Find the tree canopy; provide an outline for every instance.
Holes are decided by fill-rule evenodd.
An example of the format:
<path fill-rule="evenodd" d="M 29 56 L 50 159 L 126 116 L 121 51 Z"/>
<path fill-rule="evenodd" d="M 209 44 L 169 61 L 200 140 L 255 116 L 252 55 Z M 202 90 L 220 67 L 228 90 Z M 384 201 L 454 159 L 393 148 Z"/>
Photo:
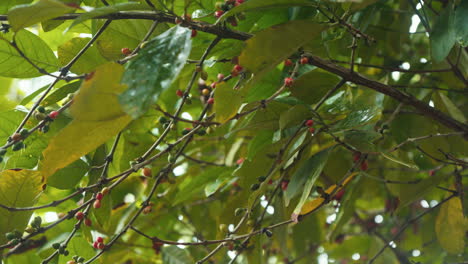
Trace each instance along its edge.
<path fill-rule="evenodd" d="M 341 263 L 464 263 L 468 258 L 468 123 L 468 0 L 423 0 L 193 0 L 0 0 L 0 258 L 4 264 L 37 263 L 45 264 L 136 263 Z"/>

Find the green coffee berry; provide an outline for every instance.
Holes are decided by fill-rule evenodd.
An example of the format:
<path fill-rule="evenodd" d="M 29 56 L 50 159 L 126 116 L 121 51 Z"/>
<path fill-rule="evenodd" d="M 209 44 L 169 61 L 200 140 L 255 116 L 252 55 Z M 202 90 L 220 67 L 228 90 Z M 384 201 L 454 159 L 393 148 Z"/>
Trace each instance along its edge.
<path fill-rule="evenodd" d="M 23 142 L 21 141 L 16 143 L 15 143 L 12 148 L 13 151 L 17 151 L 23 149 L 25 146 Z"/>
<path fill-rule="evenodd" d="M 259 184 L 255 183 L 256 184 L 252 184 L 250 188 L 252 192 L 253 191 L 258 190 L 260 186 Z"/>

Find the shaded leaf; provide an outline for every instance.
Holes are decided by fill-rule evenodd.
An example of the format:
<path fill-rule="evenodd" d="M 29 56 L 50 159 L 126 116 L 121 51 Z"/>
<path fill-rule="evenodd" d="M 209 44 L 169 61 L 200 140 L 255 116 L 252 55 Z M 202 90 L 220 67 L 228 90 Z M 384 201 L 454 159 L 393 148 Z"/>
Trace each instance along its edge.
<path fill-rule="evenodd" d="M 190 52 L 191 48 L 190 30 L 177 26 L 170 29 L 164 33 L 149 41 L 145 47 L 140 51 L 138 56 L 129 62 L 123 77 L 122 83 L 127 84 L 129 89 L 120 96 L 120 102 L 123 106 L 124 110 L 132 116 L 137 117 L 146 112 L 164 90 L 168 89 L 173 81 L 178 75 L 182 69 Z"/>
<path fill-rule="evenodd" d="M 235 116 L 243 101 L 243 97 L 241 93 L 238 89 L 233 89 L 231 86 L 224 82 L 217 84 L 214 96 L 214 110 L 216 114 L 215 119 L 218 122 L 223 123 L 227 121 L 231 118 Z"/>
<path fill-rule="evenodd" d="M 80 159 L 62 169 L 59 170 L 49 177 L 47 181 L 48 186 L 51 186 L 60 189 L 70 189 L 77 185 L 84 176 L 90 167 L 83 161 Z"/>
<path fill-rule="evenodd" d="M 335 75 L 326 72 L 322 72 L 315 70 L 304 74 L 294 82 L 293 86 L 290 88 L 292 95 L 301 100 L 309 104 L 319 103 L 318 102 L 326 93 L 329 90 L 333 89 L 340 80 L 340 78 Z"/>
<path fill-rule="evenodd" d="M 452 254 L 456 254 L 463 253 L 465 249 L 465 233 L 468 229 L 466 222 L 466 220 L 463 215 L 461 202 L 458 197 L 455 197 L 441 205 L 439 212 L 436 219 L 435 227 L 437 238 L 440 244 L 448 253 Z"/>
<path fill-rule="evenodd" d="M 181 264 L 192 263 L 194 262 L 192 258 L 187 251 L 176 246 L 166 246 L 168 247 L 163 247 L 161 251 L 162 255 L 163 263 L 168 264 Z"/>
<path fill-rule="evenodd" d="M 430 36 L 431 50 L 432 57 L 435 61 L 439 62 L 446 58 L 455 43 L 456 39 L 456 34 L 454 26 L 454 16 L 453 11 L 451 5 L 448 5 L 440 14 L 435 23 L 432 32 Z"/>
<path fill-rule="evenodd" d="M 90 72 L 96 68 L 101 65 L 107 62 L 100 54 L 96 47 L 97 46 L 90 46 L 87 50 L 73 65 L 70 70 L 77 74 L 81 74 Z M 90 40 L 90 38 L 73 38 L 58 47 L 57 54 L 58 54 L 58 58 L 62 66 L 64 66 L 72 60 L 82 49 Z"/>

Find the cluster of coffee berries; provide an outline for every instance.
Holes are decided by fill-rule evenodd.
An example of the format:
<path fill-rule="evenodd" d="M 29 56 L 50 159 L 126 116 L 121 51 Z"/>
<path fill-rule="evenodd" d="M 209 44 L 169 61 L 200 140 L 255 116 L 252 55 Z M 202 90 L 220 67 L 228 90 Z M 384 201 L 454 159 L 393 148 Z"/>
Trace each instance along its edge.
<path fill-rule="evenodd" d="M 96 199 L 93 204 L 93 208 L 98 209 L 101 207 L 101 201 L 104 197 L 109 191 L 110 190 L 106 187 L 102 189 L 101 192 L 96 193 L 95 198 Z"/>
<path fill-rule="evenodd" d="M 93 244 L 93 248 L 101 250 L 105 248 L 104 239 L 101 237 L 97 237 L 97 239 L 95 240 Z"/>
<path fill-rule="evenodd" d="M 234 7 L 238 6 L 245 2 L 244 0 L 225 0 L 223 4 L 223 2 L 217 2 L 216 5 L 217 11 L 215 11 L 214 15 L 216 18 L 220 18 L 224 13 L 228 11 Z M 245 15 L 242 13 L 240 13 L 235 16 L 231 16 L 226 19 L 226 21 L 232 25 L 234 27 L 238 25 L 237 21 L 245 19 Z"/>
<path fill-rule="evenodd" d="M 10 246 L 15 246 L 19 243 L 22 236 L 22 233 L 17 230 L 13 230 L 12 232 L 9 232 L 5 234 L 6 239 L 9 241 Z"/>
<path fill-rule="evenodd" d="M 286 77 L 284 80 L 284 86 L 289 87 L 290 87 L 293 85 L 294 81 L 295 80 L 291 77 Z M 299 62 L 302 66 L 303 65 L 309 64 L 309 58 L 306 56 L 301 56 L 300 60 L 299 58 Z M 295 64 L 294 63 L 290 58 L 289 60 L 289 58 L 284 61 L 284 66 L 289 67 Z"/>
<path fill-rule="evenodd" d="M 362 160 L 360 164 L 359 163 L 360 167 L 360 168 L 362 171 L 366 171 L 368 169 L 368 165 L 367 160 L 363 159 L 365 160 Z M 361 159 L 361 153 L 359 152 L 355 152 L 353 155 L 353 160 L 355 163 L 360 161 Z"/>
<path fill-rule="evenodd" d="M 80 221 L 80 220 L 84 219 L 84 223 L 86 226 L 90 226 L 92 225 L 92 221 L 88 218 L 85 218 L 85 216 L 83 212 L 79 211 L 76 214 L 75 212 L 75 216 L 74 216 L 76 220 Z"/>
<path fill-rule="evenodd" d="M 83 257 L 75 255 L 75 256 L 72 257 L 72 260 L 70 260 L 66 263 L 69 264 L 75 264 L 84 263 L 85 259 Z"/>
<path fill-rule="evenodd" d="M 70 255 L 69 254 L 69 252 L 66 248 L 66 245 L 63 245 L 59 243 L 55 243 L 51 245 L 53 246 L 52 247 L 57 250 L 59 254 L 66 256 Z"/>
<path fill-rule="evenodd" d="M 308 127 L 309 132 L 312 134 L 316 133 L 315 132 L 315 128 L 313 127 L 314 123 L 315 123 L 313 119 L 310 119 L 305 121 L 305 126 Z"/>

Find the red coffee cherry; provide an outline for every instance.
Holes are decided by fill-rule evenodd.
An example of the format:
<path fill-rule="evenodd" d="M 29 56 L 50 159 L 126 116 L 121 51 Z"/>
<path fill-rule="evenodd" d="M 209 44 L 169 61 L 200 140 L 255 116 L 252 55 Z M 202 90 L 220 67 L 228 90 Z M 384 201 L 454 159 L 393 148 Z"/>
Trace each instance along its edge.
<path fill-rule="evenodd" d="M 84 221 L 84 224 L 87 226 L 91 226 L 92 225 L 92 221 L 88 218 L 87 217 Z"/>
<path fill-rule="evenodd" d="M 220 10 L 219 10 L 215 12 L 215 17 L 217 18 L 221 17 L 224 13 L 224 11 Z"/>
<path fill-rule="evenodd" d="M 311 127 L 310 126 L 309 131 L 312 135 L 313 134 L 315 133 L 315 128 Z"/>
<path fill-rule="evenodd" d="M 284 192 L 288 187 L 289 183 L 289 180 L 283 180 L 281 183 L 281 188 Z"/>
<path fill-rule="evenodd" d="M 345 193 L 345 189 L 342 189 L 338 191 L 333 198 L 335 200 L 340 201 L 343 196 Z"/>
<path fill-rule="evenodd" d="M 192 29 L 191 34 L 191 36 L 192 38 L 196 37 L 198 32 L 196 31 L 198 30 Z"/>
<path fill-rule="evenodd" d="M 96 199 L 98 200 L 102 200 L 104 195 L 102 195 L 104 194 L 100 192 L 96 194 Z"/>
<path fill-rule="evenodd" d="M 310 119 L 306 121 L 305 124 L 307 127 L 312 127 L 314 124 L 314 120 Z"/>
<path fill-rule="evenodd" d="M 288 67 L 293 65 L 293 63 L 291 59 L 287 59 L 284 61 L 284 65 Z"/>
<path fill-rule="evenodd" d="M 55 119 L 58 117 L 59 113 L 58 111 L 54 111 L 50 112 L 48 116 L 50 117 L 48 118 Z"/>
<path fill-rule="evenodd" d="M 75 214 L 75 219 L 80 220 L 82 220 L 84 217 L 84 213 L 80 211 Z"/>
<path fill-rule="evenodd" d="M 309 63 L 309 58 L 307 57 L 302 57 L 300 60 L 300 64 L 304 65 Z"/>
<path fill-rule="evenodd" d="M 147 177 L 151 177 L 152 175 L 152 170 L 150 168 L 144 167 L 146 168 L 143 168 L 141 173 L 142 173 L 143 176 Z"/>
<path fill-rule="evenodd" d="M 95 200 L 93 204 L 93 208 L 98 209 L 101 207 L 101 204 L 100 200 Z"/>
<path fill-rule="evenodd" d="M 122 48 L 121 51 L 122 54 L 126 56 L 130 55 L 132 52 L 129 48 Z"/>
<path fill-rule="evenodd" d="M 359 152 L 355 152 L 353 155 L 353 160 L 354 162 L 358 162 L 359 161 L 361 157 L 361 153 Z"/>
<path fill-rule="evenodd" d="M 284 79 L 284 85 L 287 87 L 291 87 L 294 82 L 293 78 L 288 77 Z"/>
<path fill-rule="evenodd" d="M 102 242 L 104 241 L 102 237 L 97 237 L 96 242 L 100 243 L 104 243 Z"/>
<path fill-rule="evenodd" d="M 184 93 L 183 92 L 183 91 L 179 89 L 176 91 L 176 94 L 178 97 L 182 97 Z"/>
<path fill-rule="evenodd" d="M 365 159 L 362 163 L 361 161 L 360 168 L 362 171 L 366 171 L 368 168 L 368 164 L 366 160 Z"/>
<path fill-rule="evenodd" d="M 214 104 L 214 98 L 210 98 L 207 100 L 207 104 L 211 105 Z"/>
<path fill-rule="evenodd" d="M 225 75 L 221 73 L 220 72 L 217 76 L 218 81 L 222 81 L 225 77 Z"/>
<path fill-rule="evenodd" d="M 243 68 L 241 65 L 237 64 L 233 67 L 233 71 L 234 70 L 238 72 L 240 72 L 244 69 Z"/>

